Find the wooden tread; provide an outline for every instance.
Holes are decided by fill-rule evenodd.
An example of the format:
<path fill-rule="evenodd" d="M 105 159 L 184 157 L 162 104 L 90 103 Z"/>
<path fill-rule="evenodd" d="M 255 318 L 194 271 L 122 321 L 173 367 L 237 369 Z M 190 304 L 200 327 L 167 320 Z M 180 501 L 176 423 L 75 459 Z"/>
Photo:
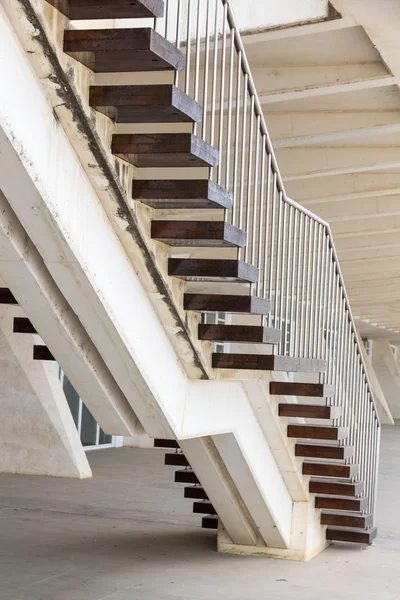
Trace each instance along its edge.
<path fill-rule="evenodd" d="M 354 447 L 350 446 L 324 445 L 308 442 L 310 443 L 297 443 L 295 446 L 295 455 L 298 457 L 315 458 L 339 460 L 350 459 L 354 454 Z"/>
<path fill-rule="evenodd" d="M 206 529 L 210 529 L 217 530 L 218 528 L 218 517 L 213 515 L 205 516 L 202 520 L 202 528 Z"/>
<path fill-rule="evenodd" d="M 159 448 L 173 448 L 177 449 L 180 447 L 177 441 L 175 440 L 155 439 L 154 440 L 154 447 Z"/>
<path fill-rule="evenodd" d="M 206 180 L 133 180 L 133 186 L 132 193 L 133 199 L 137 200 L 156 209 L 213 209 L 217 208 L 228 209 L 232 207 L 232 193 L 213 182 Z"/>
<path fill-rule="evenodd" d="M 20 317 L 15 317 L 13 323 L 13 332 L 15 333 L 32 334 L 36 334 L 37 332 L 35 328 L 28 318 Z"/>
<path fill-rule="evenodd" d="M 270 310 L 270 301 L 265 299 L 253 296 L 210 294 L 184 294 L 184 309 L 189 310 L 203 312 L 223 312 L 243 314 L 267 315 Z"/>
<path fill-rule="evenodd" d="M 56 361 L 56 360 L 50 351 L 47 347 L 48 346 L 40 345 L 35 345 L 33 348 L 33 358 L 34 360 L 43 361 Z"/>
<path fill-rule="evenodd" d="M 188 499 L 197 499 L 208 500 L 208 497 L 205 491 L 201 486 L 197 485 L 195 486 L 185 487 L 184 492 L 184 497 Z"/>
<path fill-rule="evenodd" d="M 249 264 L 239 260 L 197 259 L 175 258 L 170 258 L 168 262 L 168 272 L 169 276 L 178 277 L 186 280 L 193 281 L 235 282 L 256 283 L 259 278 L 259 270 L 255 267 Z"/>
<path fill-rule="evenodd" d="M 73 29 L 64 31 L 64 52 L 95 72 L 107 73 L 112 72 L 134 72 L 172 70 L 181 70 L 184 65 L 184 57 L 174 44 L 169 42 L 152 28 L 119 28 L 117 29 L 99 29 L 85 30 Z"/>
<path fill-rule="evenodd" d="M 270 393 L 274 395 L 281 395 L 305 397 L 324 397 L 328 398 L 335 395 L 335 387 L 330 385 L 315 383 L 291 382 L 282 382 L 274 381 L 270 383 Z"/>
<path fill-rule="evenodd" d="M 340 440 L 345 439 L 348 435 L 348 429 L 344 427 L 307 425 L 297 424 L 288 425 L 287 434 L 290 438 L 308 439 L 329 440 Z"/>
<path fill-rule="evenodd" d="M 310 493 L 334 496 L 356 497 L 362 494 L 364 490 L 364 482 L 349 482 L 329 480 L 316 479 L 310 479 L 309 488 Z"/>
<path fill-rule="evenodd" d="M 371 514 L 367 515 L 363 515 L 355 513 L 349 512 L 351 513 L 342 512 L 338 513 L 330 512 L 322 512 L 321 517 L 321 524 L 331 526 L 356 528 L 361 529 L 366 529 L 373 525 L 373 518 Z"/>
<path fill-rule="evenodd" d="M 198 328 L 198 339 L 205 341 L 236 342 L 241 343 L 270 344 L 275 345 L 281 343 L 281 330 L 275 328 L 259 326 L 235 325 L 222 325 L 200 324 Z"/>
<path fill-rule="evenodd" d="M 0 304 L 9 305 L 17 305 L 18 303 L 17 301 L 11 292 L 8 288 L 0 288 Z"/>
<path fill-rule="evenodd" d="M 183 469 L 185 470 L 180 470 L 175 472 L 175 482 L 180 483 L 189 483 L 196 484 L 200 483 L 197 477 L 193 471 L 194 470 L 188 469 Z"/>
<path fill-rule="evenodd" d="M 282 403 L 279 406 L 279 416 L 284 417 L 296 417 L 301 418 L 322 419 L 331 420 L 339 418 L 341 414 L 341 407 L 313 405 Z"/>
<path fill-rule="evenodd" d="M 151 133 L 146 134 L 114 134 L 112 140 L 112 154 L 140 168 L 159 168 L 214 167 L 218 165 L 219 157 L 218 151 L 198 137 L 190 133 Z"/>
<path fill-rule="evenodd" d="M 190 465 L 188 461 L 183 453 L 175 453 L 171 454 L 166 454 L 165 457 L 165 465 L 170 466 L 180 466 L 189 467 Z"/>
<path fill-rule="evenodd" d="M 196 514 L 217 515 L 217 513 L 211 502 L 207 501 L 200 501 L 198 502 L 194 502 L 193 507 L 193 512 Z"/>
<path fill-rule="evenodd" d="M 326 532 L 326 538 L 331 541 L 352 542 L 350 543 L 366 544 L 370 545 L 377 536 L 377 529 L 373 527 L 363 530 L 351 528 L 343 528 L 329 527 Z"/>
<path fill-rule="evenodd" d="M 323 362 L 315 359 L 301 359 L 276 355 L 270 354 L 243 354 L 221 353 L 214 353 L 212 357 L 213 364 L 213 368 L 252 370 L 265 370 L 289 372 L 321 372 L 321 368 L 324 368 Z"/>
<path fill-rule="evenodd" d="M 312 462 L 304 461 L 302 467 L 302 471 L 304 475 L 339 478 L 343 478 L 343 479 L 355 477 L 359 471 L 359 466 L 355 464 L 348 464 L 350 465 L 328 463 Z"/>
<path fill-rule="evenodd" d="M 77 20 L 118 19 L 149 18 L 162 17 L 164 14 L 164 0 L 63 0 L 48 0 L 46 1 L 59 11 L 72 20 Z"/>
<path fill-rule="evenodd" d="M 202 118 L 202 109 L 200 105 L 177 87 L 171 84 L 162 85 L 130 85 L 108 86 L 94 86 L 90 88 L 89 105 L 118 123 L 161 123 L 184 122 L 200 122 Z"/>
<path fill-rule="evenodd" d="M 196 247 L 244 247 L 246 244 L 247 237 L 244 231 L 223 221 L 176 221 L 168 220 L 166 221 L 156 220 L 151 221 L 151 235 L 152 239 L 165 243 L 171 246 Z"/>
<path fill-rule="evenodd" d="M 336 496 L 316 496 L 315 501 L 315 507 L 319 509 L 340 510 L 350 512 L 359 512 L 364 511 L 367 507 L 368 501 L 366 497 L 362 498 L 355 498 Z"/>

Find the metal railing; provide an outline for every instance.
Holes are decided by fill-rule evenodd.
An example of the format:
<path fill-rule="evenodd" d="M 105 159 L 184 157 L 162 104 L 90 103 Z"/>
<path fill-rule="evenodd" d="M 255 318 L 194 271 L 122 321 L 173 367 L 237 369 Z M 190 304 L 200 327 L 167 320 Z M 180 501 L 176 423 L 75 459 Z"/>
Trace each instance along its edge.
<path fill-rule="evenodd" d="M 282 329 L 282 340 L 279 351 L 283 355 L 327 360 L 328 368 L 321 381 L 336 386 L 336 394 L 331 404 L 342 406 L 342 415 L 334 424 L 350 428 L 346 442 L 355 447 L 354 461 L 361 467 L 356 480 L 364 481 L 368 504 L 365 512 L 374 513 L 376 494 L 380 424 L 358 337 L 330 229 L 328 224 L 289 198 L 286 194 L 243 43 L 229 0 L 166 0 L 166 17 L 155 22 L 155 29 L 176 45 L 185 56 L 185 68 L 175 74 L 175 84 L 203 106 L 202 123 L 194 125 L 193 132 L 219 150 L 219 167 L 210 170 L 210 179 L 233 192 L 233 207 L 225 212 L 225 221 L 247 231 L 247 246 L 238 250 L 238 257 L 257 267 L 260 273 L 259 282 L 250 286 L 250 293 L 271 300 L 271 312 L 264 322 Z"/>

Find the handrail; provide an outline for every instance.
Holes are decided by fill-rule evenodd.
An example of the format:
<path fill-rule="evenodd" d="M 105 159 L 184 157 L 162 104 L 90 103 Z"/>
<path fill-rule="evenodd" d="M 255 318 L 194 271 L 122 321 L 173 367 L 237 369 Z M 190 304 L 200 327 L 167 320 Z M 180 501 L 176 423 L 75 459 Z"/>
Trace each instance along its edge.
<path fill-rule="evenodd" d="M 324 359 L 328 365 L 327 373 L 321 377 L 323 382 L 336 385 L 336 395 L 331 403 L 342 407 L 342 415 L 335 423 L 349 428 L 348 442 L 355 447 L 355 460 L 360 466 L 360 474 L 354 479 L 364 481 L 368 499 L 368 512 L 375 513 L 380 423 L 337 253 L 329 224 L 287 196 L 241 35 L 229 0 L 166 0 L 166 18 L 155 22 L 155 27 L 179 47 L 185 57 L 184 77 L 176 73 L 175 84 L 203 105 L 202 139 L 212 145 L 217 145 L 220 155 L 219 168 L 210 170 L 210 178 L 233 192 L 233 208 L 224 212 L 226 221 L 247 231 L 247 248 L 238 250 L 238 257 L 258 268 L 260 275 L 258 284 L 249 285 L 249 293 L 271 299 L 271 311 L 267 319 L 267 325 L 281 328 L 283 337 L 278 350 L 283 355 Z M 200 126 L 195 124 L 192 131 L 196 134 Z"/>

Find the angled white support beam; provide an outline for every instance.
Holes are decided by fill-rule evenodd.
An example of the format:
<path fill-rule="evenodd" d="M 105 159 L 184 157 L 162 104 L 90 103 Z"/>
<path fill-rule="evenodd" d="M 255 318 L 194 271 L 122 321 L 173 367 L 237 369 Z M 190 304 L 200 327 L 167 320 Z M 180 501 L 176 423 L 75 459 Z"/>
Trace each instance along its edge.
<path fill-rule="evenodd" d="M 339 231 L 335 232 L 335 239 L 354 238 L 363 237 L 367 235 L 380 235 L 384 234 L 384 235 L 393 233 L 399 235 L 400 231 L 400 224 L 395 229 L 388 224 L 384 223 L 381 229 L 372 229 L 368 231 L 356 231 L 352 230 L 352 231 L 341 232 Z"/>
<path fill-rule="evenodd" d="M 351 16 L 344 18 L 327 19 L 319 22 L 304 24 L 302 23 L 284 27 L 272 28 L 262 32 L 256 33 L 251 32 L 242 34 L 245 46 L 250 46 L 261 43 L 272 42 L 279 40 L 286 40 L 294 38 L 341 30 L 358 26 Z"/>
<path fill-rule="evenodd" d="M 274 93 L 260 94 L 260 101 L 262 105 L 268 105 L 311 98 L 317 98 L 330 95 L 374 89 L 388 87 L 396 84 L 396 80 L 391 75 L 381 76 L 368 78 L 360 81 L 349 81 L 338 84 L 334 84 L 318 87 L 320 86 L 291 91 L 278 92 Z"/>
<path fill-rule="evenodd" d="M 336 89 L 344 84 L 351 92 L 353 84 L 388 77 L 388 72 L 382 62 L 371 62 L 340 64 L 332 64 L 322 65 L 318 64 L 282 65 L 277 64 L 270 67 L 257 67 L 251 70 L 260 96 L 293 92 L 297 94 L 311 90 L 330 88 Z"/>
<path fill-rule="evenodd" d="M 386 125 L 379 125 L 372 127 L 355 128 L 346 130 L 331 132 L 307 135 L 278 139 L 274 139 L 274 148 L 289 148 L 313 146 L 328 146 L 351 140 L 357 141 L 358 143 L 364 139 L 369 139 L 374 136 L 386 135 L 389 134 L 400 133 L 400 114 L 399 116 L 399 122 L 393 123 Z"/>
<path fill-rule="evenodd" d="M 400 159 L 398 147 L 361 148 L 356 149 L 347 147 L 337 148 L 321 147 L 323 148 L 305 148 L 299 149 L 283 148 L 277 150 L 277 158 L 285 181 L 294 181 L 302 179 L 358 173 L 387 169 L 400 168 Z"/>
<path fill-rule="evenodd" d="M 380 189 L 350 193 L 348 194 L 325 196 L 323 198 L 301 199 L 301 203 L 305 206 L 311 206 L 327 204 L 332 204 L 332 203 L 345 201 L 349 202 L 357 200 L 361 200 L 371 198 L 377 198 L 387 196 L 400 196 L 400 187 L 395 187 L 397 188 Z"/>
<path fill-rule="evenodd" d="M 320 110 L 293 112 L 265 112 L 266 119 L 270 135 L 277 148 L 282 140 L 282 147 L 291 147 L 292 141 L 296 144 L 298 139 L 304 139 L 306 144 L 315 136 L 321 136 L 318 146 L 329 145 L 330 135 L 345 134 L 349 131 L 355 132 L 392 125 L 397 125 L 400 121 L 400 110 L 385 110 L 375 111 L 371 110 L 359 111 L 350 109 L 346 111 L 332 110 Z M 328 143 L 322 143 L 325 135 Z M 289 144 L 286 146 L 286 139 Z"/>

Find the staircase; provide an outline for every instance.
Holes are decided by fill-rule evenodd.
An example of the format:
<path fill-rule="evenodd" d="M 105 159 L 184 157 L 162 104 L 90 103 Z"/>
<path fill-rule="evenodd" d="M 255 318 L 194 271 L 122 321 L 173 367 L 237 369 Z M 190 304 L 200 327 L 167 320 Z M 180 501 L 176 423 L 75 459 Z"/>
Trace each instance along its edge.
<path fill-rule="evenodd" d="M 205 38 L 200 39 L 202 12 L 196 14 L 197 34 L 193 44 L 192 30 L 178 22 L 175 43 L 167 24 L 163 25 L 164 4 L 161 0 L 109 1 L 49 0 L 52 5 L 70 19 L 155 19 L 155 26 L 114 29 L 67 29 L 64 38 L 64 52 L 96 74 L 115 73 L 170 73 L 175 83 L 120 85 L 92 85 L 89 91 L 89 106 L 119 124 L 152 125 L 148 133 L 113 133 L 110 149 L 118 164 L 130 164 L 140 176 L 132 180 L 132 199 L 151 209 L 150 239 L 170 247 L 172 255 L 168 259 L 168 277 L 186 281 L 188 288 L 183 297 L 184 312 L 201 314 L 197 335 L 200 342 L 225 344 L 223 352 L 212 352 L 211 363 L 215 378 L 239 371 L 271 371 L 284 379 L 270 381 L 270 395 L 279 397 L 278 414 L 287 424 L 287 439 L 295 439 L 295 456 L 303 460 L 301 473 L 309 479 L 309 493 L 315 495 L 315 508 L 321 510 L 321 524 L 326 526 L 326 540 L 370 544 L 376 536 L 373 518 L 379 424 L 358 347 L 358 341 L 328 225 L 286 198 L 240 36 L 228 2 L 216 0 L 214 52 L 210 52 L 212 20 L 207 12 Z M 194 500 L 193 512 L 203 515 L 203 528 L 218 529 L 218 515 L 176 440 L 155 439 L 156 447 L 176 450 L 166 455 L 165 464 L 183 468 L 175 473 L 175 482 L 187 484 L 184 497 Z M 28 319 L 15 319 L 14 333 L 36 333 Z M 55 360 L 47 346 L 34 346 L 34 360 Z M 233 323 L 209 324 L 205 318 L 210 313 L 225 313 Z M 165 126 L 189 126 L 193 132 L 165 132 Z M 0 302 L 7 303 L 13 299 L 8 290 L 0 290 Z M 154 169 L 161 169 L 162 179 L 154 178 Z M 240 352 L 226 351 L 238 344 Z"/>

